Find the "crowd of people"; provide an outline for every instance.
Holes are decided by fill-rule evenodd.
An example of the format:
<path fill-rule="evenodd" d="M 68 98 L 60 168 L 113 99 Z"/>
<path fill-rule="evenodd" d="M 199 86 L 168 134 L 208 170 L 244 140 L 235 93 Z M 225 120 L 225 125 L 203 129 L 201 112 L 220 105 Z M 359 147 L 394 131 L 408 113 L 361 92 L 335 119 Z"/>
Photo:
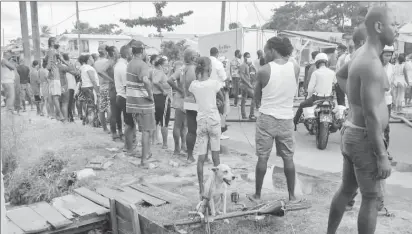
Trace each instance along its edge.
<path fill-rule="evenodd" d="M 229 95 L 233 94 L 235 108 L 241 98 L 241 118 L 256 121 L 256 153 L 258 160 L 256 167 L 256 192 L 247 196 L 250 200 L 258 202 L 261 198 L 261 191 L 269 157 L 274 145 L 277 153 L 283 160 L 290 203 L 296 203 L 300 201 L 295 195 L 295 167 L 293 159 L 295 148 L 294 132 L 303 108 L 312 105 L 314 101 L 331 95 L 334 86 L 338 105 L 346 105 L 346 95 L 351 113 L 342 130 L 342 153 L 344 157 L 342 186 L 333 199 L 329 218 L 328 233 L 335 233 L 346 207 L 352 207 L 359 186 L 362 199 L 358 223 L 359 233 L 374 233 L 377 213 L 377 198 L 382 198 L 383 182 L 390 174 L 389 155 L 387 151 L 389 140 L 388 114 L 394 105 L 394 111 L 401 111 L 403 105 L 411 103 L 412 70 L 411 55 L 407 61 L 401 53 L 393 64 L 394 50 L 392 46 L 396 33 L 391 11 L 383 7 L 375 7 L 369 11 L 364 24 L 355 29 L 348 53 L 343 45 L 338 47 L 338 59 L 334 72 L 325 53 L 312 52 L 313 63 L 306 68 L 304 87 L 309 97 L 302 104 L 294 115 L 293 104 L 299 80 L 300 66 L 291 56 L 294 48 L 288 38 L 274 37 L 268 40 L 263 51 L 257 51 L 257 59 L 253 62 L 249 52 L 235 51 L 235 58 L 229 62 L 225 57 L 219 56 L 219 50 L 214 47 L 210 49 L 210 56 L 200 57 L 196 51 L 190 48 L 184 51 L 182 61 L 169 61 L 167 57 L 159 55 L 146 56 L 143 42 L 133 40 L 120 48 L 101 44 L 98 49 L 98 56 L 81 55 L 76 63 L 71 62 L 67 54 L 61 54 L 54 38 L 49 39 L 49 51 L 43 61 L 33 61 L 31 69 L 25 66 L 23 60 L 17 65 L 6 59 L 2 59 L 2 82 L 6 95 L 6 107 L 11 112 L 20 111 L 20 102 L 25 112 L 25 98 L 36 105 L 38 115 L 44 115 L 44 107 L 48 116 L 64 122 L 73 122 L 76 115 L 85 123 L 101 128 L 115 140 L 125 141 L 124 150 L 127 155 L 141 158 L 141 166 L 146 168 L 148 159 L 152 157 L 151 145 L 159 143 L 167 149 L 168 129 L 172 108 L 174 108 L 174 118 L 173 134 L 175 155 L 185 153 L 189 164 L 196 162 L 194 155 L 195 145 L 197 150 L 197 169 L 200 199 L 204 199 L 203 168 L 210 150 L 214 167 L 220 164 L 220 140 L 228 138 L 222 134 L 227 130 L 226 118 L 230 110 Z M 141 133 L 141 153 L 137 152 L 136 129 Z M 245 108 L 247 98 L 252 99 L 248 117 Z M 254 114 L 255 107 L 260 113 L 258 119 Z"/>

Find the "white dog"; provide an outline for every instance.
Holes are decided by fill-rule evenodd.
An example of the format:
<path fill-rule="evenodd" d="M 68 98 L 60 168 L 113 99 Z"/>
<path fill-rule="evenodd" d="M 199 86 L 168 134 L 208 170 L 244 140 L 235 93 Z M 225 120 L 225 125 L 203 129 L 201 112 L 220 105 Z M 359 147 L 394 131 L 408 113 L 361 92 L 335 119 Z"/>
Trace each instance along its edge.
<path fill-rule="evenodd" d="M 204 208 L 208 199 L 209 203 L 210 211 L 211 216 L 215 216 L 220 213 L 220 209 L 223 203 L 223 214 L 226 214 L 226 210 L 227 186 L 231 184 L 231 183 L 236 177 L 232 174 L 231 169 L 228 165 L 224 164 L 220 164 L 216 167 L 212 168 L 213 173 L 208 179 L 205 183 L 203 197 L 207 198 L 200 202 L 196 207 L 197 210 L 205 214 L 205 210 Z"/>

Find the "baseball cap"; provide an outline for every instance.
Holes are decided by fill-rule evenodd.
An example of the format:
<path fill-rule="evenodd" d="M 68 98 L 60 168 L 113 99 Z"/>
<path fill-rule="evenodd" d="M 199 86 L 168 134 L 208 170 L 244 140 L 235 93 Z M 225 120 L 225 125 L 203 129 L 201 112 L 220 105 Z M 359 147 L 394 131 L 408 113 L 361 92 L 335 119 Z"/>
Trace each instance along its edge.
<path fill-rule="evenodd" d="M 346 46 L 340 43 L 338 46 L 338 49 L 342 50 L 346 50 L 348 48 Z"/>
<path fill-rule="evenodd" d="M 129 43 L 130 47 L 135 48 L 144 48 L 145 46 L 143 42 L 135 40 L 133 40 Z"/>

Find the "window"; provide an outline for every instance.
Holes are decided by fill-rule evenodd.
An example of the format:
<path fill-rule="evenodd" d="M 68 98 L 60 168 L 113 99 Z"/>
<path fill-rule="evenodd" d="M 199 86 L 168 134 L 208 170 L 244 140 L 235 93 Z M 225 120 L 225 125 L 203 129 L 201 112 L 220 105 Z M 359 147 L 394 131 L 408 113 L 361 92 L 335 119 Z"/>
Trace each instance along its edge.
<path fill-rule="evenodd" d="M 71 51 L 78 50 L 78 41 L 76 40 L 70 40 L 69 43 L 69 50 Z"/>
<path fill-rule="evenodd" d="M 88 53 L 89 51 L 89 41 L 87 40 L 81 40 L 82 50 L 82 52 L 84 52 Z"/>

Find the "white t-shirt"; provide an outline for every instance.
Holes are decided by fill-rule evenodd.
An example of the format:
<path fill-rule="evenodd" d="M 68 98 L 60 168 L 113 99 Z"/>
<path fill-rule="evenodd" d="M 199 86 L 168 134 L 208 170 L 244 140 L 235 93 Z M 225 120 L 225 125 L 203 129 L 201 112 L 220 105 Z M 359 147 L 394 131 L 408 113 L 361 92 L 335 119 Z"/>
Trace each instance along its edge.
<path fill-rule="evenodd" d="M 313 93 L 314 94 L 318 96 L 330 96 L 332 92 L 332 87 L 336 82 L 336 75 L 334 71 L 324 66 L 323 66 L 313 72 L 308 86 L 308 94 L 310 97 Z"/>
<path fill-rule="evenodd" d="M 210 77 L 210 79 L 219 81 L 222 88 L 225 84 L 225 80 L 227 79 L 227 75 L 224 67 L 222 62 L 217 59 L 216 57 L 210 56 L 212 67 L 212 71 Z"/>
<path fill-rule="evenodd" d="M 114 78 L 117 95 L 126 98 L 126 89 L 125 89 L 127 81 L 127 74 L 126 76 L 127 70 L 127 64 L 128 64 L 126 60 L 122 58 L 120 58 L 117 62 L 114 67 Z"/>
<path fill-rule="evenodd" d="M 88 71 L 93 71 L 95 74 L 95 79 L 97 83 L 97 86 L 99 86 L 99 82 L 98 75 L 95 69 L 91 66 L 87 64 L 85 64 L 80 67 L 80 68 L 82 83 L 82 87 L 86 88 L 87 87 L 93 87 L 93 82 L 92 84 L 91 79 L 88 74 Z"/>
<path fill-rule="evenodd" d="M 197 112 L 197 121 L 198 121 L 204 118 L 210 118 L 217 121 L 220 121 L 220 115 L 216 103 L 216 94 L 220 91 L 221 85 L 219 81 L 208 78 L 210 79 L 203 81 L 195 80 L 190 84 L 189 90 L 194 96 L 196 100 L 196 103 L 198 107 Z"/>

